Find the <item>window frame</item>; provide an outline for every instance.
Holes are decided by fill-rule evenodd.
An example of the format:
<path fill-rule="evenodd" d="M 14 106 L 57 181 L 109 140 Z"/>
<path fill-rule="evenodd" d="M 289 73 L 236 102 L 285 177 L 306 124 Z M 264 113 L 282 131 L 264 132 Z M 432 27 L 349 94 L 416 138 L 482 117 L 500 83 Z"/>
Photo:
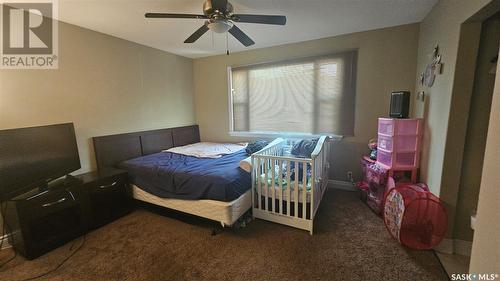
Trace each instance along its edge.
<path fill-rule="evenodd" d="M 306 57 L 301 57 L 292 59 L 271 61 L 267 62 L 251 64 L 231 66 L 227 66 L 228 112 L 229 122 L 228 135 L 235 137 L 244 137 L 267 138 L 285 137 L 292 138 L 317 138 L 325 134 L 299 133 L 285 132 L 253 131 L 234 131 L 234 115 L 233 92 L 232 83 L 233 79 L 232 74 L 232 70 L 235 69 L 249 67 L 255 67 L 289 62 L 292 63 L 312 61 L 323 58 L 334 57 L 350 52 L 355 52 L 358 57 L 359 49 L 349 49 L 347 50 L 343 50 L 338 52 L 321 55 Z M 342 139 L 345 136 L 329 133 L 328 136 L 338 140 Z M 356 74 L 354 74 L 354 80 L 352 83 L 356 84 Z"/>

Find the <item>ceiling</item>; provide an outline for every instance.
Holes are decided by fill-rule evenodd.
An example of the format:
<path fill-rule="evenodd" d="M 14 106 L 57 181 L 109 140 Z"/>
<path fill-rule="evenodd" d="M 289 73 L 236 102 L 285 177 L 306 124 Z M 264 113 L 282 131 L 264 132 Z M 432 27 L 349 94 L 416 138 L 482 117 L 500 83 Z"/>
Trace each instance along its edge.
<path fill-rule="evenodd" d="M 287 26 L 277 26 L 241 23 L 237 25 L 257 43 L 253 47 L 246 48 L 229 35 L 229 48 L 231 52 L 267 47 L 308 40 L 417 22 L 421 21 L 439 0 L 235 0 L 231 1 L 236 13 L 271 14 L 287 16 Z M 202 57 L 226 53 L 226 35 L 208 32 L 193 44 L 184 44 L 184 40 L 203 24 L 203 20 L 191 19 L 145 19 L 144 13 L 151 12 L 185 13 L 202 14 L 202 0 L 59 0 L 59 17 L 62 21 L 159 49 L 191 58 Z"/>

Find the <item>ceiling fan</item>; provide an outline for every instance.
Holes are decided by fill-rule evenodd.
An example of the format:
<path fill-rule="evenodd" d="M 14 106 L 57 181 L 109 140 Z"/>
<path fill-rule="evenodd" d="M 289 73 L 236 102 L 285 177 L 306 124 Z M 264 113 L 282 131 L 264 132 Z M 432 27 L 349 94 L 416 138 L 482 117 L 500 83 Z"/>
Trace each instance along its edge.
<path fill-rule="evenodd" d="M 235 22 L 264 24 L 281 25 L 286 25 L 286 16 L 270 15 L 238 14 L 234 14 L 233 6 L 226 0 L 205 0 L 203 7 L 203 15 L 193 14 L 154 13 L 146 13 L 145 18 L 172 18 L 195 19 L 206 19 L 205 23 L 189 37 L 183 43 L 193 43 L 209 30 L 218 33 L 223 33 L 228 32 L 246 47 L 253 45 L 255 42 L 233 23 Z"/>

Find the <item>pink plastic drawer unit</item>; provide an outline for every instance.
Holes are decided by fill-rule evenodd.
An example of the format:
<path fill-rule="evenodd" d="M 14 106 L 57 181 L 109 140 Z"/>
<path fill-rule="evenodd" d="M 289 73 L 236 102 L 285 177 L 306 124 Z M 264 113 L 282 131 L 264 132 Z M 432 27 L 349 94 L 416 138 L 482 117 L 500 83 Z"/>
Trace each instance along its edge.
<path fill-rule="evenodd" d="M 388 167 L 392 167 L 392 153 L 383 151 L 379 148 L 377 152 L 377 162 L 384 165 Z"/>
<path fill-rule="evenodd" d="M 412 152 L 394 152 L 386 151 L 380 148 L 377 153 L 377 162 L 390 169 L 399 170 L 403 170 L 408 169 L 410 170 L 418 167 L 418 155 L 416 151 Z"/>
<path fill-rule="evenodd" d="M 406 135 L 390 137 L 385 135 L 379 134 L 378 137 L 378 142 L 377 147 L 387 151 L 394 152 L 414 152 L 418 150 L 418 144 L 419 136 L 406 136 Z"/>
<path fill-rule="evenodd" d="M 391 136 L 394 134 L 394 123 L 392 119 L 379 118 L 378 125 L 378 133 L 381 134 Z"/>
<path fill-rule="evenodd" d="M 384 135 L 388 136 L 407 135 L 420 135 L 422 130 L 421 127 L 421 119 L 399 119 L 383 118 L 379 118 L 378 123 L 378 133 Z"/>
<path fill-rule="evenodd" d="M 405 152 L 401 153 L 394 153 L 396 154 L 395 159 L 395 166 L 398 167 L 398 166 L 405 167 L 416 167 L 417 165 L 417 161 L 416 152 Z"/>
<path fill-rule="evenodd" d="M 378 145 L 377 163 L 378 163 L 393 171 L 409 170 L 413 170 L 417 169 L 419 164 L 421 129 L 421 119 L 401 119 L 379 118 Z"/>
<path fill-rule="evenodd" d="M 394 138 L 379 134 L 378 136 L 377 143 L 377 148 L 380 148 L 388 151 L 392 151 L 393 149 L 393 139 Z"/>

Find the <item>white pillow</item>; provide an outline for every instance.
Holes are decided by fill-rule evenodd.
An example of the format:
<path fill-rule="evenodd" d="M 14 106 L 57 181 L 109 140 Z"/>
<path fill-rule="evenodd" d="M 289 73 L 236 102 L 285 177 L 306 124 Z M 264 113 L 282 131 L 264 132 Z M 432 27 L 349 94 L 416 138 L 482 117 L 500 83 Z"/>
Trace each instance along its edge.
<path fill-rule="evenodd" d="M 171 148 L 164 151 L 168 152 L 201 158 L 219 158 L 225 155 L 234 153 L 241 150 L 245 148 L 247 144 L 245 143 L 240 143 L 236 144 L 230 143 L 222 143 L 202 142 L 192 144 L 178 147 Z"/>

